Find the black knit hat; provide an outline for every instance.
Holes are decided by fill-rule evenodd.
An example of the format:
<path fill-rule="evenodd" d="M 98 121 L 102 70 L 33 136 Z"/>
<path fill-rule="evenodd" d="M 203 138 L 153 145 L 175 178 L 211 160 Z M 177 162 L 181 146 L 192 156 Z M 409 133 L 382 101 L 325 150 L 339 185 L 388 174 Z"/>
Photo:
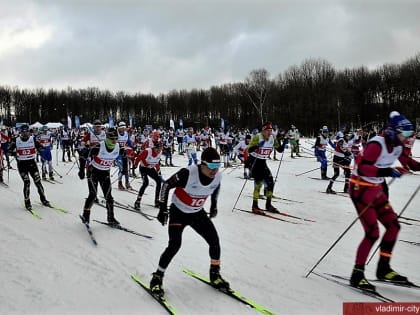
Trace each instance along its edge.
<path fill-rule="evenodd" d="M 118 139 L 118 134 L 116 129 L 114 128 L 109 128 L 106 134 L 106 137 L 110 139 Z"/>
<path fill-rule="evenodd" d="M 216 149 L 215 149 L 211 147 L 207 147 L 202 153 L 201 157 L 201 161 L 204 161 L 208 163 L 220 163 L 220 156 Z"/>

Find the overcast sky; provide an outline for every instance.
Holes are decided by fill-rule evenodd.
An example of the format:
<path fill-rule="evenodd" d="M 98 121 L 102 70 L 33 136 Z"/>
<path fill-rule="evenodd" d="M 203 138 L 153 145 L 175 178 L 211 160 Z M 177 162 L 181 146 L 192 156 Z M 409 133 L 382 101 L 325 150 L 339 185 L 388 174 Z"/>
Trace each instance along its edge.
<path fill-rule="evenodd" d="M 17 86 L 21 88 L 54 88 L 58 89 L 96 87 L 108 90 L 159 94 L 178 89 L 207 88 L 225 83 L 242 81 L 252 70 L 266 68 L 273 78 L 293 65 L 299 65 L 307 58 L 321 58 L 327 60 L 337 69 L 365 65 L 372 68 L 385 63 L 401 63 L 420 52 L 420 1 L 416 0 L 306 0 L 247 1 L 231 0 L 149 0 L 53 0 L 0 0 L 0 85 Z"/>

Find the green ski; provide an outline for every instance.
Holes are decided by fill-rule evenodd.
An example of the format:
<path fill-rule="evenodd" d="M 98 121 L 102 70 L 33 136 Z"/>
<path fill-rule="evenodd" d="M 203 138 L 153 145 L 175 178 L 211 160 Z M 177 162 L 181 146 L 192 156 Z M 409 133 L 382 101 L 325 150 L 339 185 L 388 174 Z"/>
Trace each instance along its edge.
<path fill-rule="evenodd" d="M 195 272 L 188 269 L 184 269 L 183 272 L 190 276 L 199 280 L 205 283 L 219 291 L 237 300 L 238 301 L 243 303 L 253 308 L 262 314 L 269 315 L 274 315 L 275 313 L 266 309 L 266 308 L 243 296 L 239 293 L 232 289 L 226 290 L 222 290 L 217 288 L 213 286 L 208 278 Z"/>
<path fill-rule="evenodd" d="M 133 274 L 132 273 L 131 278 L 143 288 L 157 301 L 162 305 L 169 314 L 175 315 L 179 314 L 177 312 L 172 306 L 166 299 L 164 296 L 159 296 L 155 294 L 153 294 L 149 287 L 149 285 L 144 282 L 143 281 L 138 275 Z"/>

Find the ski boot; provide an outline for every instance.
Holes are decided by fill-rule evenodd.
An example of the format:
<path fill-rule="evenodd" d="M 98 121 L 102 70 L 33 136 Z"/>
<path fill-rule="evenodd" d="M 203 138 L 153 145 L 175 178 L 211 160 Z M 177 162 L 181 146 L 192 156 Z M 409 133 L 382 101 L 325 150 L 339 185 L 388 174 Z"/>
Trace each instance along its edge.
<path fill-rule="evenodd" d="M 44 198 L 46 197 L 42 198 L 41 197 L 41 202 L 44 206 L 49 207 L 51 208 L 52 206 L 49 201 Z"/>
<path fill-rule="evenodd" d="M 218 265 L 211 265 L 210 268 L 210 281 L 212 286 L 220 290 L 224 291 L 228 291 L 230 288 L 229 283 L 221 277 L 220 272 L 220 266 Z"/>
<path fill-rule="evenodd" d="M 162 297 L 164 296 L 164 291 L 162 287 L 163 279 L 163 273 L 161 274 L 157 273 L 159 272 L 155 272 L 153 273 L 152 274 L 152 278 L 149 285 L 150 290 L 155 296 Z"/>
<path fill-rule="evenodd" d="M 126 185 L 126 189 L 128 190 L 132 189 L 131 190 L 133 189 L 129 182 L 127 180 Z"/>
<path fill-rule="evenodd" d="M 270 204 L 267 204 L 266 207 L 266 211 L 273 213 L 275 213 L 279 214 L 281 212 L 278 209 Z"/>
<path fill-rule="evenodd" d="M 32 209 L 32 207 L 30 199 L 26 199 L 24 200 L 25 204 L 25 208 L 29 211 L 33 210 Z"/>
<path fill-rule="evenodd" d="M 141 198 L 137 198 L 134 204 L 134 209 L 136 210 L 140 210 L 141 208 L 140 204 L 141 202 Z"/>
<path fill-rule="evenodd" d="M 376 272 L 376 276 L 378 280 L 395 283 L 400 284 L 406 284 L 410 283 L 407 278 L 407 277 L 401 275 L 397 272 L 396 272 L 390 267 L 389 262 L 385 261 L 381 258 L 378 263 L 378 267 Z"/>
<path fill-rule="evenodd" d="M 375 292 L 376 290 L 375 286 L 368 282 L 368 281 L 365 277 L 363 268 L 354 267 L 350 280 L 350 285 L 353 287 L 363 290 L 368 291 Z"/>
<path fill-rule="evenodd" d="M 326 193 L 329 194 L 336 194 L 336 190 L 335 192 L 331 187 L 329 187 L 326 189 Z"/>
<path fill-rule="evenodd" d="M 55 181 L 54 180 L 53 172 L 49 172 L 49 178 L 51 181 Z"/>
<path fill-rule="evenodd" d="M 111 227 L 115 227 L 120 225 L 119 220 L 118 222 L 112 214 L 112 216 L 108 215 L 107 219 L 108 223 Z"/>
<path fill-rule="evenodd" d="M 118 189 L 121 190 L 125 190 L 125 188 L 122 183 L 122 181 L 118 181 Z"/>
<path fill-rule="evenodd" d="M 258 202 L 254 201 L 253 200 L 252 209 L 252 213 L 260 215 L 265 215 L 264 209 L 263 211 L 262 209 L 258 207 Z"/>
<path fill-rule="evenodd" d="M 348 193 L 349 191 L 349 184 L 346 182 L 344 186 L 343 191 L 344 193 Z"/>
<path fill-rule="evenodd" d="M 47 180 L 46 173 L 47 172 L 42 172 L 42 180 Z"/>
<path fill-rule="evenodd" d="M 86 210 L 86 208 L 83 212 L 82 216 L 81 216 L 84 223 L 89 224 L 90 220 L 90 210 Z"/>

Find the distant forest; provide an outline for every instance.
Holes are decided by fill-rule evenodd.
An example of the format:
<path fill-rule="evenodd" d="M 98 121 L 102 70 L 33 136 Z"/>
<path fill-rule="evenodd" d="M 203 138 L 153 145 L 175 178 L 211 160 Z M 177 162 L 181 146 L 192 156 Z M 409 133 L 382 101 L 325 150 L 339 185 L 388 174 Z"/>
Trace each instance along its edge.
<path fill-rule="evenodd" d="M 390 111 L 398 110 L 418 126 L 420 122 L 420 52 L 417 55 L 400 64 L 386 64 L 371 70 L 364 66 L 337 70 L 327 61 L 322 59 L 307 59 L 300 65 L 295 65 L 273 78 L 267 70 L 263 69 L 252 70 L 242 82 L 225 84 L 207 89 L 173 90 L 166 94 L 155 95 L 138 93 L 112 92 L 92 87 L 76 90 L 69 87 L 65 90 L 23 89 L 16 87 L 0 86 L 0 119 L 7 125 L 13 125 L 17 122 L 63 122 L 67 125 L 67 117 L 79 116 L 82 123 L 99 119 L 106 123 L 111 115 L 116 122 L 122 120 L 128 123 L 131 116 L 134 127 L 148 125 L 168 127 L 170 119 L 174 120 L 177 128 L 181 118 L 185 126 L 201 127 L 208 125 L 214 128 L 220 127 L 222 118 L 226 127 L 251 128 L 259 127 L 263 121 L 270 121 L 282 128 L 288 128 L 292 124 L 296 125 L 303 134 L 313 135 L 325 124 L 333 131 L 345 126 L 349 128 L 371 128 L 372 125 L 381 126 L 386 122 Z"/>

